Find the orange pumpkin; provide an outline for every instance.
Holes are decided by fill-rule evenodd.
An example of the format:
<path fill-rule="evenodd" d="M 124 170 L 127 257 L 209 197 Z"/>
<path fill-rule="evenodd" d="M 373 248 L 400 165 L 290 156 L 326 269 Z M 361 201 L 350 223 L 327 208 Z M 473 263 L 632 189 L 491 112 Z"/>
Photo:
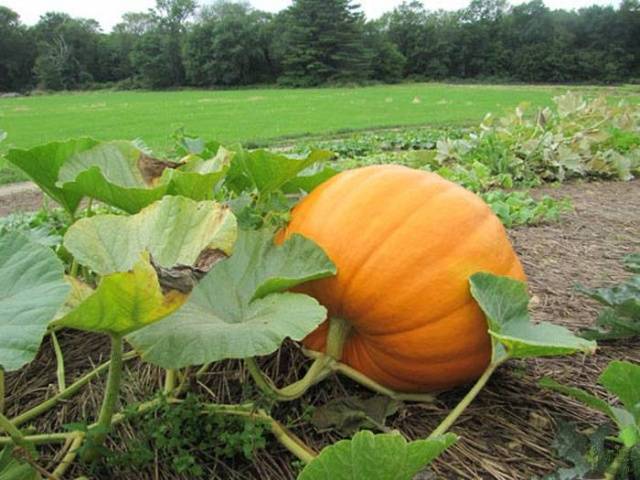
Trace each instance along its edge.
<path fill-rule="evenodd" d="M 297 232 L 319 243 L 336 265 L 339 273 L 334 277 L 310 282 L 297 289 L 314 297 L 329 310 L 329 315 L 342 318 L 352 327 L 343 348 L 341 360 L 386 387 L 405 392 L 438 391 L 469 382 L 480 376 L 490 361 L 491 346 L 484 315 L 470 294 L 468 280 L 472 274 L 482 271 L 524 280 L 525 274 L 500 221 L 478 196 L 434 174 L 399 166 L 388 165 L 367 167 L 340 173 L 316 189 L 293 209 L 290 225 L 278 235 L 278 242 Z M 328 321 L 304 339 L 304 345 L 311 350 L 324 351 Z"/>

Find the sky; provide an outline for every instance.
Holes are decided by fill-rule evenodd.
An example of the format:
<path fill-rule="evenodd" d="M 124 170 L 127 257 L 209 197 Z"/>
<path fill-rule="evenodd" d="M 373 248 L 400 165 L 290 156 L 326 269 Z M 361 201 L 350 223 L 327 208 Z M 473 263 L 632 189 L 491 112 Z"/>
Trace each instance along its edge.
<path fill-rule="evenodd" d="M 101 24 L 103 31 L 108 32 L 118 22 L 123 13 L 133 11 L 145 11 L 155 5 L 155 0 L 0 0 L 0 5 L 8 7 L 19 14 L 23 23 L 30 25 L 36 23 L 41 15 L 48 11 L 61 11 L 76 17 L 93 18 Z M 373 19 L 401 4 L 403 0 L 360 0 L 359 2 L 368 19 Z M 553 9 L 573 9 L 595 4 L 606 5 L 618 5 L 621 0 L 544 0 L 546 5 Z M 424 4 L 430 11 L 439 9 L 452 10 L 463 8 L 468 4 L 470 0 L 425 0 Z M 250 0 L 249 3 L 255 8 L 272 12 L 277 12 L 291 4 L 291 0 Z M 522 3 L 526 0 L 511 0 L 512 4 Z M 209 3 L 205 0 L 202 0 L 198 3 Z"/>

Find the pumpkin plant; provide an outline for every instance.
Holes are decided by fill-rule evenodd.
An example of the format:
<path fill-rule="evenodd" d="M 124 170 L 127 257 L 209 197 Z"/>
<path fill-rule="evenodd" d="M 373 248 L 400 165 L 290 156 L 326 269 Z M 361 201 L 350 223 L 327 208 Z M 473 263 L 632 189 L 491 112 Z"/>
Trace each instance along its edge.
<path fill-rule="evenodd" d="M 542 386 L 573 398 L 600 412 L 604 413 L 615 425 L 617 429 L 617 435 L 611 439 L 618 445 L 617 454 L 604 473 L 604 480 L 615 480 L 619 472 L 629 472 L 633 469 L 632 458 L 640 459 L 640 365 L 624 361 L 612 361 L 599 378 L 599 382 L 608 392 L 619 399 L 621 406 L 611 404 L 583 390 L 561 384 L 550 378 L 546 378 L 539 382 Z M 580 472 L 584 475 L 590 472 Z M 637 475 L 639 469 L 635 467 Z"/>
<path fill-rule="evenodd" d="M 610 287 L 590 289 L 579 285 L 577 288 L 579 292 L 584 294 L 604 305 L 605 307 L 598 316 L 594 327 L 585 329 L 581 333 L 582 337 L 598 340 L 615 340 L 635 337 L 640 335 L 640 253 L 625 256 L 623 262 L 625 270 L 636 274 L 620 284 Z"/>
<path fill-rule="evenodd" d="M 83 274 L 63 281 L 63 268 L 52 252 L 41 246 L 38 255 L 22 258 L 21 236 L 0 237 L 0 272 L 9 271 L 7 289 L 38 287 L 22 305 L 9 295 L 7 312 L 27 310 L 34 329 L 15 329 L 14 316 L 0 313 L 0 329 L 5 328 L 0 349 L 0 366 L 12 371 L 32 359 L 45 332 L 51 335 L 58 365 L 59 393 L 11 419 L 0 415 L 0 426 L 9 436 L 0 438 L 0 444 L 12 445 L 0 458 L 0 468 L 16 468 L 14 444 L 29 453 L 26 464 L 39 475 L 33 444 L 64 442 L 69 450 L 51 476 L 61 478 L 81 450 L 84 460 L 95 459 L 109 430 L 125 418 L 116 408 L 124 361 L 136 357 L 166 369 L 163 393 L 168 404 L 178 404 L 195 366 L 203 373 L 210 363 L 232 358 L 243 359 L 258 387 L 278 400 L 293 400 L 336 371 L 346 375 L 374 390 L 400 400 L 429 401 L 437 391 L 476 380 L 476 384 L 429 438 L 409 443 L 398 434 L 376 436 L 363 432 L 318 454 L 255 404 L 202 404 L 202 411 L 264 421 L 282 444 L 308 466 L 300 478 L 320 478 L 321 472 L 341 469 L 340 458 L 349 453 L 363 472 L 372 456 L 382 462 L 376 477 L 394 464 L 401 478 L 408 478 L 456 440 L 447 430 L 487 382 L 493 371 L 509 359 L 592 351 L 595 343 L 575 337 L 562 327 L 529 323 L 523 270 L 498 219 L 478 197 L 432 174 L 401 167 L 373 167 L 337 174 L 321 166 L 332 154 L 319 150 L 297 157 L 189 141 L 182 146 L 184 155 L 176 161 L 157 161 L 139 143 L 78 140 L 9 153 L 9 160 L 20 166 L 74 217 L 83 197 L 97 199 L 130 214 L 90 215 L 75 222 L 65 233 L 63 246 Z M 95 377 L 108 370 L 107 385 L 97 422 L 71 432 L 25 434 L 19 427 L 73 395 Z M 103 333 L 111 339 L 111 360 L 66 386 L 63 354 L 54 334 L 60 327 Z M 279 389 L 259 368 L 257 357 L 275 352 L 286 338 L 302 341 L 313 361 L 304 379 Z M 288 206 L 304 191 L 313 191 L 292 211 L 290 224 L 274 235 L 274 228 L 289 218 Z M 48 273 L 19 277 L 31 262 Z M 141 413 L 157 406 L 159 400 L 150 400 L 133 409 Z"/>

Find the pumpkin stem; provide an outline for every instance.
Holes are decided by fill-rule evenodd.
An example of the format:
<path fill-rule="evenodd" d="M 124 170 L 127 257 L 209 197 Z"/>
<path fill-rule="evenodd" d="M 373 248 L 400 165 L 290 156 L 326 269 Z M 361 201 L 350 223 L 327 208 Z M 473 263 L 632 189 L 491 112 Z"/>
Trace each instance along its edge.
<path fill-rule="evenodd" d="M 507 355 L 499 360 L 493 361 L 484 372 L 474 385 L 458 404 L 447 416 L 429 436 L 428 438 L 434 438 L 445 434 L 477 396 L 486 384 L 496 369 L 510 357 Z"/>
<path fill-rule="evenodd" d="M 337 317 L 332 317 L 329 321 L 329 330 L 327 335 L 325 353 L 328 356 L 337 361 L 341 360 L 344 346 L 351 332 L 351 325 L 344 319 Z"/>
<path fill-rule="evenodd" d="M 262 371 L 253 357 L 244 359 L 246 367 L 259 388 L 266 394 L 275 398 L 280 401 L 291 401 L 296 399 L 303 395 L 308 389 L 328 376 L 332 371 L 327 367 L 331 360 L 328 356 L 322 355 L 321 358 L 316 358 L 303 378 L 293 383 L 282 388 L 276 387 L 272 380 Z"/>
<path fill-rule="evenodd" d="M 347 377 L 365 387 L 375 392 L 399 401 L 428 403 L 432 403 L 435 398 L 435 394 L 425 393 L 410 393 L 398 392 L 382 385 L 351 367 L 338 361 L 333 360 L 327 365 L 329 369 L 334 372 L 339 373 Z M 316 360 L 327 357 L 325 354 L 311 350 L 303 349 L 303 353 L 308 357 Z"/>

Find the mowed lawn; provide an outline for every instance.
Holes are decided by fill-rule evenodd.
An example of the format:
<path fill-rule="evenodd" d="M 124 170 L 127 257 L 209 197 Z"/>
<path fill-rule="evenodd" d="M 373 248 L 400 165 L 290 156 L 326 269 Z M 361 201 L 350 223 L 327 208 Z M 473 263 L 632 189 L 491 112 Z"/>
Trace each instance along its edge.
<path fill-rule="evenodd" d="M 410 125 L 477 124 L 487 112 L 502 113 L 525 101 L 535 105 L 548 105 L 553 96 L 566 91 L 566 87 L 459 85 L 433 84 L 404 84 L 400 85 L 357 88 L 287 89 L 254 89 L 223 91 L 198 90 L 167 92 L 115 92 L 105 91 L 0 99 L 0 128 L 8 132 L 8 138 L 0 148 L 3 152 L 10 147 L 25 148 L 50 141 L 86 136 L 104 140 L 142 138 L 151 148 L 162 150 L 167 144 L 169 135 L 177 128 L 184 127 L 190 133 L 224 142 L 263 141 L 281 137 L 342 132 L 348 130 Z"/>
<path fill-rule="evenodd" d="M 189 133 L 223 142 L 266 143 L 275 139 L 399 126 L 477 125 L 488 111 L 499 115 L 511 110 L 523 101 L 533 106 L 550 105 L 553 97 L 567 91 L 567 86 L 527 86 L 455 85 L 431 83 L 419 83 L 352 88 L 207 90 L 193 90 L 154 92 L 141 91 L 127 92 L 98 91 L 0 99 L 0 129 L 8 133 L 7 139 L 0 144 L 0 154 L 10 148 L 26 148 L 51 141 L 87 136 L 102 140 L 139 138 L 160 154 L 169 147 L 171 133 L 182 126 Z M 640 102 L 640 86 L 624 86 L 620 87 L 571 87 L 591 96 L 604 91 L 614 98 L 625 97 L 633 102 Z M 5 162 L 0 155 L 0 184 L 23 180 L 24 176 Z"/>

